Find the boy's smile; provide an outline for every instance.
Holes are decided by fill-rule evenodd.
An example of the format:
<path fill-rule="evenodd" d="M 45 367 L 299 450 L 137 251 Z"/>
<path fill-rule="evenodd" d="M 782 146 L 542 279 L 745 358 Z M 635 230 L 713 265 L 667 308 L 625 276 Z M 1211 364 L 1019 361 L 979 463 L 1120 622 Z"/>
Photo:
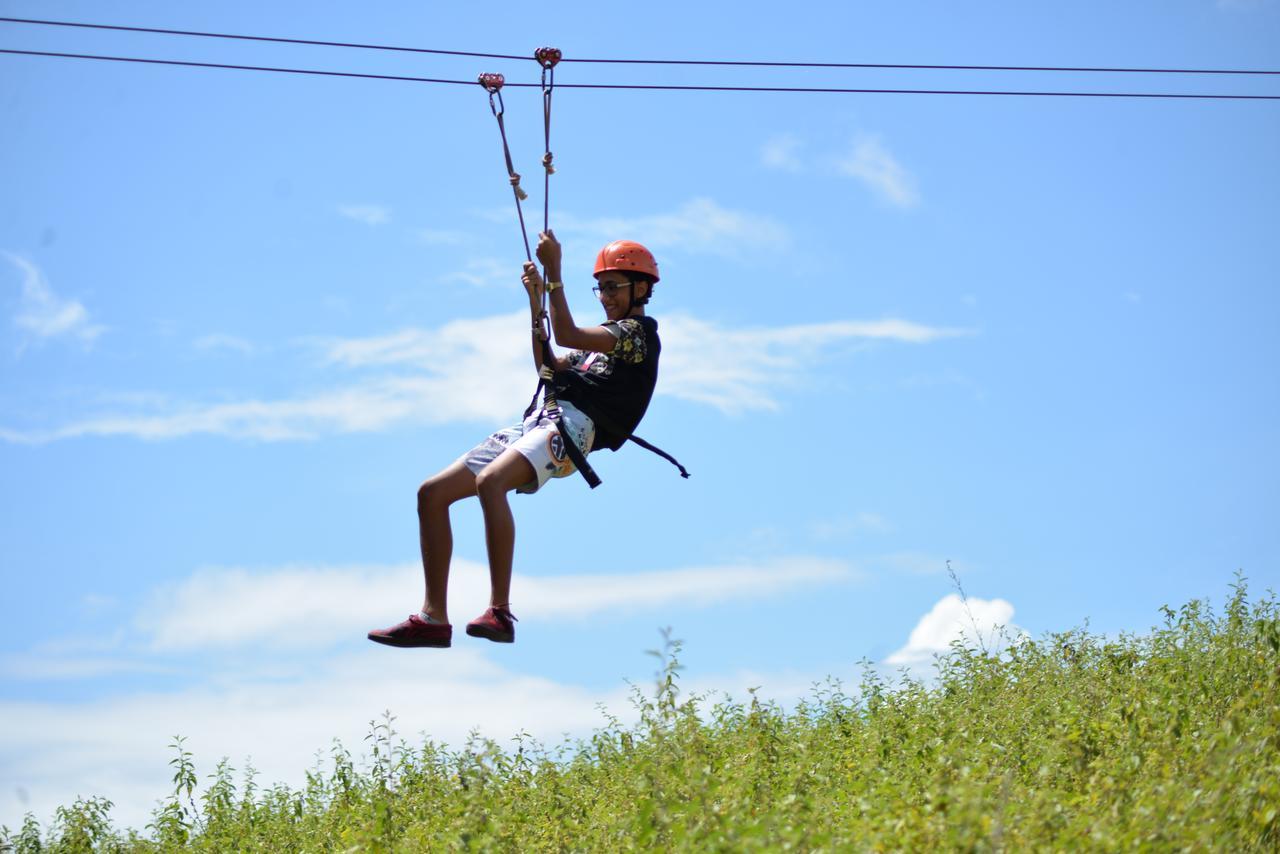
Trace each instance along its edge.
<path fill-rule="evenodd" d="M 616 321 L 626 317 L 632 305 L 632 292 L 634 285 L 623 274 L 610 271 L 599 274 L 597 278 L 598 285 L 595 289 L 606 313 L 607 320 Z"/>

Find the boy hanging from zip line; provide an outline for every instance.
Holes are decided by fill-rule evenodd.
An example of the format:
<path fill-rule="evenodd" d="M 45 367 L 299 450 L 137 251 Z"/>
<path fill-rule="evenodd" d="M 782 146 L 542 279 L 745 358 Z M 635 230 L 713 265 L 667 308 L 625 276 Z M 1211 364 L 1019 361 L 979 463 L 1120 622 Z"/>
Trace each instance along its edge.
<path fill-rule="evenodd" d="M 546 283 L 532 262 L 525 262 L 522 277 L 532 314 L 532 351 L 536 368 L 543 369 L 542 310 L 544 289 L 548 295 L 550 324 L 555 343 L 572 350 L 566 356 L 553 356 L 554 379 L 549 383 L 559 403 L 563 435 L 545 406 L 526 417 L 523 422 L 498 431 L 421 485 L 417 500 L 421 549 L 426 587 L 422 609 L 396 625 L 368 632 L 369 640 L 396 647 L 450 647 L 453 635 L 447 608 L 447 589 L 453 542 L 448 508 L 459 500 L 477 495 L 482 509 L 491 583 L 490 607 L 465 627 L 468 635 L 502 643 L 514 642 L 514 621 L 510 599 L 515 529 L 508 492 L 535 493 L 551 478 L 566 477 L 576 470 L 563 445 L 566 433 L 583 455 L 602 447 L 617 450 L 641 421 L 654 391 L 661 347 L 655 320 L 644 313 L 659 277 L 656 261 L 644 246 L 626 239 L 609 243 L 599 251 L 594 268 L 595 292 L 606 314 L 603 324 L 583 327 L 576 325 L 564 293 L 561 272 L 562 249 L 551 230 L 540 234 L 536 254 L 546 269 Z"/>

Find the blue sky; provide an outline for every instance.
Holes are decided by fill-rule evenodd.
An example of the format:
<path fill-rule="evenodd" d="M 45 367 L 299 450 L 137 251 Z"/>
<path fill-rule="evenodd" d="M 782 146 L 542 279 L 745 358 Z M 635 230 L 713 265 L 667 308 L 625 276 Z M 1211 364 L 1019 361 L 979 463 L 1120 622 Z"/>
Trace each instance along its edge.
<path fill-rule="evenodd" d="M 110 796 L 117 821 L 140 826 L 166 787 L 169 737 L 185 734 L 205 774 L 222 755 L 293 784 L 335 736 L 357 748 L 370 720 L 391 709 L 402 732 L 458 743 L 474 728 L 501 740 L 523 729 L 552 741 L 602 723 L 597 703 L 625 716 L 629 680 L 647 684 L 662 625 L 684 640 L 688 686 L 791 700 L 828 675 L 856 679 L 860 660 L 920 668 L 969 622 L 952 593 L 946 561 L 961 575 L 977 625 L 1005 624 L 1036 635 L 1081 625 L 1110 633 L 1148 628 L 1161 605 L 1222 596 L 1238 568 L 1260 589 L 1280 580 L 1277 320 L 1280 316 L 1280 109 L 1268 102 L 558 91 L 554 102 L 552 223 L 566 246 L 566 283 L 579 321 L 595 317 L 589 264 L 607 239 L 640 239 L 658 255 L 664 277 L 651 307 L 665 341 L 659 390 L 640 433 L 678 455 L 694 478 L 635 448 L 595 456 L 601 489 L 571 479 L 518 499 L 514 648 L 461 638 L 449 652 L 388 650 L 365 641 L 366 629 L 399 621 L 421 601 L 414 496 L 418 483 L 520 412 L 533 386 L 519 269 L 523 256 L 494 122 L 481 89 L 0 56 L 0 538 L 6 609 L 0 629 L 0 822 L 15 828 L 28 809 L 44 820 L 78 794 Z M 568 56 L 1280 69 L 1278 2 L 742 4 L 490 4 L 491 12 L 417 4 L 92 3 L 0 1 L 0 15 L 509 53 L 555 44 Z M 536 82 L 535 64 L 0 25 L 0 47 L 470 79 L 483 70 Z M 1267 78 L 606 67 L 564 63 L 556 81 L 1277 93 Z M 458 506 L 451 614 L 462 622 L 486 604 L 480 513 Z M 535 90 L 506 93 L 513 152 L 540 223 L 541 106 Z"/>

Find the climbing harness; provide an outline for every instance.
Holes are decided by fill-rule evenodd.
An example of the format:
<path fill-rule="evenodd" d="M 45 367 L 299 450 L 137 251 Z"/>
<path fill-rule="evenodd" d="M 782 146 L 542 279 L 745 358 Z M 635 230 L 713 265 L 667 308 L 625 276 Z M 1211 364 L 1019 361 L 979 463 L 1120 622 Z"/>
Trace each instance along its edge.
<path fill-rule="evenodd" d="M 539 338 L 542 362 L 537 386 L 532 399 L 524 414 L 526 420 L 536 411 L 540 394 L 543 402 L 542 411 L 555 425 L 560 435 L 564 451 L 591 488 L 599 487 L 601 480 L 574 441 L 564 423 L 554 387 L 554 356 L 550 344 L 551 332 L 549 323 L 548 302 L 549 289 L 544 287 L 534 329 Z M 520 185 L 521 175 L 515 171 L 506 134 L 504 118 L 505 110 L 501 92 L 505 80 L 503 74 L 483 73 L 478 76 L 478 82 L 488 94 L 491 110 L 496 119 L 502 141 L 504 161 L 514 198 L 527 261 L 533 261 L 521 202 L 529 198 Z M 544 154 L 542 160 L 544 171 L 544 232 L 549 231 L 549 199 L 550 177 L 555 171 L 550 143 L 552 97 L 554 86 L 554 70 L 562 57 L 561 50 L 544 46 L 533 53 L 542 70 L 541 83 L 544 118 Z M 666 459 L 678 468 L 683 479 L 690 476 L 686 469 L 671 455 L 642 439 L 618 428 L 598 412 L 593 419 L 600 428 L 621 436 Z"/>

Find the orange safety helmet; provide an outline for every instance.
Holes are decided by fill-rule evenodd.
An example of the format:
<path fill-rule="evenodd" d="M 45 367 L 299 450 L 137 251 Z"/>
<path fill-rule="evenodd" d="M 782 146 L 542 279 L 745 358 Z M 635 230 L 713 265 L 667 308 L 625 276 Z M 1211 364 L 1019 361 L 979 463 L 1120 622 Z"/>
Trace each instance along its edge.
<path fill-rule="evenodd" d="M 635 272 L 648 276 L 656 283 L 659 279 L 657 263 L 652 254 L 647 248 L 637 242 L 626 240 L 620 240 L 609 243 L 601 249 L 597 257 L 593 275 L 598 276 L 601 272 L 612 271 Z"/>

